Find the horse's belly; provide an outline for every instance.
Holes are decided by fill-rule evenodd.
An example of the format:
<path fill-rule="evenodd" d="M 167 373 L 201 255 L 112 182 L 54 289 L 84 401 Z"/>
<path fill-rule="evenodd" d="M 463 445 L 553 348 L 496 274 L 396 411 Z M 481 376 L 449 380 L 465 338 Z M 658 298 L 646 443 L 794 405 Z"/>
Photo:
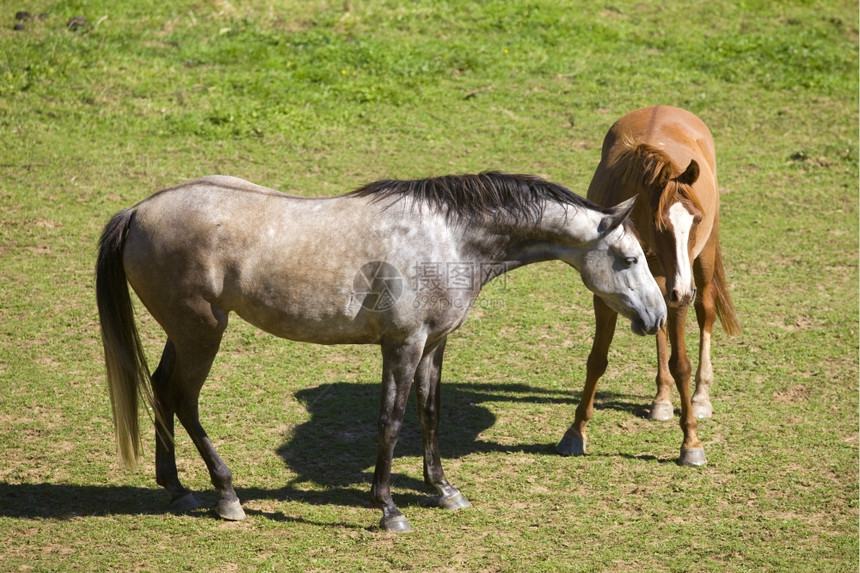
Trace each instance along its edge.
<path fill-rule="evenodd" d="M 379 329 L 360 312 L 360 305 L 351 293 L 344 293 L 343 296 L 329 297 L 334 300 L 321 301 L 319 297 L 310 296 L 300 300 L 293 297 L 274 301 L 256 297 L 247 297 L 230 306 L 233 311 L 244 320 L 269 333 L 282 338 L 298 341 L 322 344 L 369 344 L 378 343 L 380 338 Z"/>
<path fill-rule="evenodd" d="M 279 298 L 275 301 L 257 297 L 247 296 L 227 308 L 251 324 L 273 335 L 295 341 L 322 344 L 378 344 L 385 340 L 394 341 L 422 331 L 430 338 L 441 336 L 456 330 L 465 321 L 470 309 L 469 299 L 444 298 L 445 304 L 419 304 L 419 298 L 408 289 L 395 298 L 388 298 L 381 293 L 365 293 L 348 290 L 335 293 L 322 288 L 315 293 L 297 297 Z"/>

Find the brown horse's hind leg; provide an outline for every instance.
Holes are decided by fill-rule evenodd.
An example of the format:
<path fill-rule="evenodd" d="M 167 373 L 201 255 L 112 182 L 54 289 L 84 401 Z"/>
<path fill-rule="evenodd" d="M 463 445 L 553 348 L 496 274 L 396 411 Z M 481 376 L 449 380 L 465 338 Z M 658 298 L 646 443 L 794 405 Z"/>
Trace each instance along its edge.
<path fill-rule="evenodd" d="M 587 443 L 586 427 L 587 423 L 592 417 L 594 409 L 593 405 L 598 381 L 605 371 L 608 365 L 608 351 L 613 338 L 617 322 L 617 313 L 609 307 L 599 297 L 594 296 L 593 300 L 594 312 L 596 320 L 596 328 L 592 348 L 587 361 L 586 381 L 579 404 L 576 410 L 574 422 L 567 431 L 557 446 L 556 451 L 562 455 L 585 455 Z"/>
<path fill-rule="evenodd" d="M 714 378 L 710 349 L 713 326 L 716 318 L 716 307 L 714 297 L 713 272 L 713 252 L 710 256 L 710 262 L 702 265 L 702 258 L 697 259 L 694 265 L 694 269 L 700 295 L 696 300 L 695 307 L 700 334 L 699 361 L 695 378 L 696 384 L 696 389 L 692 399 L 693 415 L 699 419 L 710 418 L 713 410 L 709 395 L 709 391 Z"/>
<path fill-rule="evenodd" d="M 441 372 L 445 343 L 444 339 L 433 350 L 424 356 L 417 369 L 415 378 L 419 417 L 422 427 L 424 455 L 424 479 L 427 484 L 434 487 L 440 495 L 436 502 L 439 507 L 453 510 L 469 507 L 470 503 L 458 490 L 449 483 L 442 468 L 438 442 L 438 428 L 440 405 Z"/>
<path fill-rule="evenodd" d="M 199 507 L 199 503 L 192 493 L 180 483 L 176 466 L 174 439 L 174 418 L 175 414 L 172 397 L 169 391 L 169 383 L 172 377 L 175 355 L 175 350 L 172 342 L 168 341 L 164 349 L 160 363 L 152 376 L 153 393 L 155 398 L 155 407 L 159 409 L 156 416 L 155 433 L 156 458 L 155 462 L 157 483 L 169 491 L 171 501 L 170 508 L 174 511 L 185 511 Z"/>

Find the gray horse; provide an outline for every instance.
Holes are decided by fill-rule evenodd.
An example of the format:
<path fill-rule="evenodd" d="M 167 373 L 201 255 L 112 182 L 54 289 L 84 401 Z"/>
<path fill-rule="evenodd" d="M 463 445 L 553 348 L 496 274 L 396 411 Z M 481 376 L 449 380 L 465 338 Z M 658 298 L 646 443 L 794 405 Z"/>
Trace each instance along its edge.
<path fill-rule="evenodd" d="M 489 172 L 476 175 L 450 176 L 411 181 L 379 181 L 342 196 L 327 198 L 297 198 L 226 175 L 201 178 L 157 193 L 112 218 L 102 234 L 96 269 L 96 291 L 118 450 L 125 463 L 134 466 L 139 454 L 138 395 L 142 395 L 156 414 L 156 481 L 169 491 L 172 509 L 185 510 L 199 506 L 193 494 L 180 483 L 175 462 L 174 415 L 178 418 L 202 456 L 220 496 L 216 512 L 225 519 L 236 520 L 246 516 L 232 485 L 232 475 L 199 422 L 198 397 L 220 345 L 231 311 L 257 327 L 282 338 L 321 344 L 380 344 L 382 351 L 382 404 L 378 422 L 379 446 L 371 493 L 373 503 L 382 509 L 381 527 L 388 531 L 408 531 L 411 527 L 393 502 L 390 490 L 391 462 L 410 388 L 415 380 L 423 435 L 425 482 L 437 489 L 439 506 L 455 510 L 470 504 L 446 479 L 441 464 L 437 437 L 442 359 L 447 335 L 463 324 L 484 283 L 509 270 L 538 261 L 561 260 L 578 269 L 586 286 L 619 313 L 630 319 L 634 333 L 653 334 L 663 326 L 667 311 L 661 292 L 649 271 L 636 235 L 625 224 L 634 200 L 609 208 L 598 207 L 561 186 L 534 176 Z M 151 377 L 135 325 L 128 283 L 168 336 L 161 360 Z"/>

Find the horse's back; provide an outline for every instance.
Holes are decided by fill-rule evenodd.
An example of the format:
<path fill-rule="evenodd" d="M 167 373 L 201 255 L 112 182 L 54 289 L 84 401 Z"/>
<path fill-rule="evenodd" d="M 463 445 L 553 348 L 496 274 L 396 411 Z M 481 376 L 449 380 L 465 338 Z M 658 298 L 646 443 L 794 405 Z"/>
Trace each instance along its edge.
<path fill-rule="evenodd" d="M 622 148 L 627 142 L 644 143 L 664 150 L 679 168 L 684 169 L 694 159 L 701 164 L 704 163 L 715 176 L 716 171 L 714 146 L 712 134 L 704 122 L 694 114 L 684 109 L 668 106 L 652 106 L 631 111 L 615 122 L 608 132 L 603 144 L 602 157 L 608 160 Z"/>
<path fill-rule="evenodd" d="M 234 192 L 244 192 L 259 193 L 264 195 L 285 196 L 286 194 L 251 182 L 234 176 L 224 175 L 209 175 L 188 181 L 177 186 L 163 190 L 166 192 L 177 189 L 187 188 L 202 187 L 220 188 Z"/>
<path fill-rule="evenodd" d="M 206 251 L 214 248 L 227 231 L 231 241 L 240 240 L 243 235 L 252 235 L 263 221 L 265 215 L 272 211 L 265 208 L 288 196 L 234 177 L 217 175 L 198 178 L 155 193 L 134 206 L 134 219 L 129 229 L 125 254 L 126 267 L 144 268 L 156 261 L 163 266 L 172 255 L 181 259 L 185 264 L 178 261 L 175 267 L 180 268 L 194 262 L 196 257 L 204 260 Z"/>
<path fill-rule="evenodd" d="M 198 215 L 206 215 L 206 205 L 222 205 L 226 206 L 244 203 L 254 204 L 275 199 L 288 199 L 292 196 L 258 185 L 237 177 L 222 175 L 210 175 L 184 182 L 178 185 L 164 189 L 154 193 L 137 204 L 134 208 L 139 212 L 155 212 L 160 210 L 166 213 L 184 209 L 183 217 L 192 212 Z"/>
<path fill-rule="evenodd" d="M 637 191 L 626 187 L 618 180 L 619 172 L 615 167 L 622 158 L 629 156 L 628 151 L 633 146 L 644 144 L 663 151 L 675 166 L 679 174 L 694 160 L 699 164 L 701 172 L 699 180 L 695 185 L 706 196 L 717 195 L 716 166 L 713 138 L 708 128 L 701 119 L 689 111 L 669 106 L 652 106 L 631 111 L 616 121 L 607 132 L 602 147 L 601 158 L 589 187 L 587 198 L 603 206 L 615 204 L 632 196 Z"/>

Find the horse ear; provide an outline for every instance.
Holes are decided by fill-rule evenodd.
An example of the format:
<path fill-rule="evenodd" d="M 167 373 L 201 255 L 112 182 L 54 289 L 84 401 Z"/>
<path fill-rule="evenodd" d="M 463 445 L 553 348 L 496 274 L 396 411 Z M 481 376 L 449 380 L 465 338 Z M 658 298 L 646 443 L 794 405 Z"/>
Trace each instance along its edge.
<path fill-rule="evenodd" d="M 605 211 L 605 215 L 601 220 L 598 226 L 598 232 L 600 236 L 604 236 L 622 224 L 624 220 L 628 217 L 634 208 L 637 197 L 636 195 L 615 206 Z"/>
<path fill-rule="evenodd" d="M 676 178 L 678 182 L 683 184 L 692 185 L 698 178 L 700 173 L 700 169 L 698 163 L 692 159 L 690 163 L 684 172 Z"/>

